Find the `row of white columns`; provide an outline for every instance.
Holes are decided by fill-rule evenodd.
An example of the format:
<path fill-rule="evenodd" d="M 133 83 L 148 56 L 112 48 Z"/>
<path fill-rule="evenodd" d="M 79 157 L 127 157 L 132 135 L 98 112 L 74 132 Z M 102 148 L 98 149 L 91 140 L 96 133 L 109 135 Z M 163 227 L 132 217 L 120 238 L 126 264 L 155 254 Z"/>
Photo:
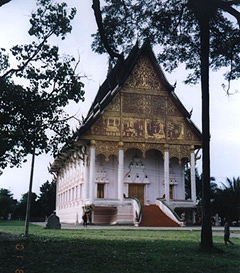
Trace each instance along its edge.
<path fill-rule="evenodd" d="M 89 178 L 89 202 L 92 204 L 95 198 L 94 192 L 95 194 L 95 164 L 96 154 L 95 141 L 91 141 L 90 152 Z M 124 167 L 124 156 L 123 143 L 121 142 L 119 143 L 118 170 L 118 198 L 122 203 L 123 199 L 123 189 Z M 169 152 L 167 148 L 166 147 L 164 154 L 164 170 L 165 192 L 165 198 L 167 203 L 169 203 L 170 198 L 169 169 Z M 195 158 L 194 147 L 191 151 L 190 162 L 191 168 L 190 166 L 191 176 L 191 198 L 194 204 L 196 201 L 196 190 L 195 167 Z"/>

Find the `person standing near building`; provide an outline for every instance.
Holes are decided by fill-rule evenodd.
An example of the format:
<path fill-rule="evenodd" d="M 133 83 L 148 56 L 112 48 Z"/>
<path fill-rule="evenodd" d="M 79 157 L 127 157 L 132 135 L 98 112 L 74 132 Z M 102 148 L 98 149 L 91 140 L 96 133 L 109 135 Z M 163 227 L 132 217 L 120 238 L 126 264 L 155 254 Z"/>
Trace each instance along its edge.
<path fill-rule="evenodd" d="M 224 225 L 224 238 L 225 246 L 228 247 L 228 243 L 227 245 L 228 241 L 231 245 L 234 245 L 234 243 L 229 240 L 230 236 L 230 225 L 228 221 L 226 221 Z"/>
<path fill-rule="evenodd" d="M 87 216 L 85 212 L 83 216 L 82 215 L 83 223 L 83 227 L 87 227 Z"/>

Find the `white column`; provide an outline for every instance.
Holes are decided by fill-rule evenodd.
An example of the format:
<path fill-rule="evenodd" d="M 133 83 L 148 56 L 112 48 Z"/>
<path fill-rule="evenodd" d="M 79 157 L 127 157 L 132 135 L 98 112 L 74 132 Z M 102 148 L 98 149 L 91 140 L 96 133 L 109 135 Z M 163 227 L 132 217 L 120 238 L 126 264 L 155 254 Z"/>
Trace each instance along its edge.
<path fill-rule="evenodd" d="M 119 143 L 119 147 L 118 164 L 118 198 L 120 201 L 121 203 L 123 200 L 123 183 L 124 167 L 124 156 L 123 143 L 121 142 Z"/>
<path fill-rule="evenodd" d="M 96 154 L 95 141 L 93 140 L 91 141 L 90 152 L 90 158 L 89 175 L 89 198 L 90 204 L 92 204 L 94 200 L 95 194 L 95 162 Z"/>
<path fill-rule="evenodd" d="M 89 167 L 87 165 L 87 155 L 84 155 L 84 167 L 82 166 L 83 171 L 84 169 L 84 179 L 82 187 L 82 197 L 84 204 L 86 203 L 86 199 L 88 198 L 87 194 L 88 184 L 89 180 L 88 179 L 89 175 L 88 177 L 88 169 Z"/>
<path fill-rule="evenodd" d="M 56 210 L 59 210 L 60 208 L 60 200 L 59 195 L 60 197 L 59 188 L 59 182 L 60 184 L 59 180 L 61 179 L 57 179 L 56 182 L 56 205 L 55 203 Z"/>
<path fill-rule="evenodd" d="M 145 197 L 144 204 L 145 204 L 149 205 L 149 201 L 148 190 L 149 184 L 146 184 L 145 187 Z"/>
<path fill-rule="evenodd" d="M 164 175 L 165 191 L 165 198 L 167 203 L 168 203 L 170 198 L 169 193 L 169 156 L 168 145 L 165 146 L 164 159 Z"/>
<path fill-rule="evenodd" d="M 196 184 L 195 167 L 195 158 L 194 147 L 191 147 L 191 161 L 190 163 L 191 167 L 190 165 L 191 181 L 191 200 L 194 202 L 192 203 L 196 203 Z"/>

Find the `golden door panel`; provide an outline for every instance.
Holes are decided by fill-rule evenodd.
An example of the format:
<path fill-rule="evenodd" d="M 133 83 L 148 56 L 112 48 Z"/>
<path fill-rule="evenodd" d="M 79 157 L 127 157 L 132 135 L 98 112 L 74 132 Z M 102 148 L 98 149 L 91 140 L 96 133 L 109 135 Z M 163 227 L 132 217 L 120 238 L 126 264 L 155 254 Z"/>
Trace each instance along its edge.
<path fill-rule="evenodd" d="M 129 191 L 128 196 L 133 198 L 137 198 L 143 206 L 144 204 L 144 186 L 146 185 L 140 184 L 129 184 Z"/>

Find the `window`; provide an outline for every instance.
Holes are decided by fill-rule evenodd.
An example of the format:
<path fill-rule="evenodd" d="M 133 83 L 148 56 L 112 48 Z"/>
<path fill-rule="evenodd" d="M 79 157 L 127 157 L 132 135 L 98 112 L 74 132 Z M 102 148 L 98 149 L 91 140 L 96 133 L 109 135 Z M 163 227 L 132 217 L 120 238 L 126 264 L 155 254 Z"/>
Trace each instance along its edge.
<path fill-rule="evenodd" d="M 97 198 L 104 198 L 104 184 L 97 184 Z"/>

